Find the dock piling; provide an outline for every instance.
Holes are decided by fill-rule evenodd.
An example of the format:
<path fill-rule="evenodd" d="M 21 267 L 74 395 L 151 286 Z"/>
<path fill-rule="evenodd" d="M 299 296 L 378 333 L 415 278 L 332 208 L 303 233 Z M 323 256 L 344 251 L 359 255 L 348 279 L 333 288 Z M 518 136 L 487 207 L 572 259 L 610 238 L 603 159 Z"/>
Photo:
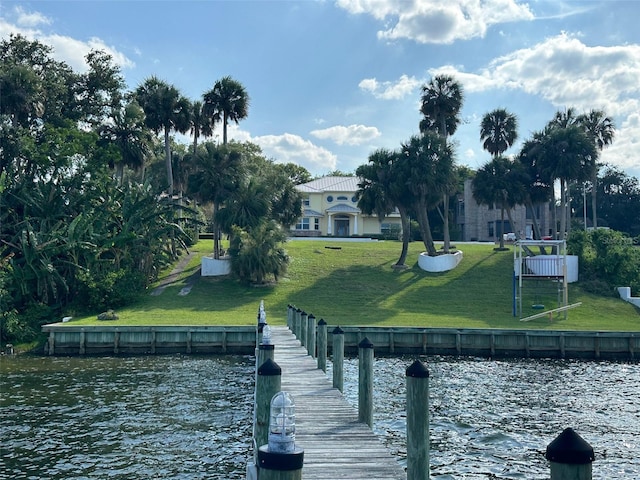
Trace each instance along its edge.
<path fill-rule="evenodd" d="M 426 366 L 417 359 L 413 364 L 406 369 L 406 416 L 407 452 L 407 480 L 428 480 L 430 476 L 429 451 L 429 372 Z"/>
<path fill-rule="evenodd" d="M 358 394 L 358 417 L 359 421 L 366 423 L 369 427 L 373 428 L 373 374 L 374 346 L 366 336 L 358 345 L 359 371 Z"/>
<path fill-rule="evenodd" d="M 333 380 L 332 386 L 342 392 L 343 392 L 344 376 L 343 372 L 344 364 L 344 331 L 338 326 L 333 330 L 332 343 L 333 343 L 332 348 Z"/>
<path fill-rule="evenodd" d="M 551 480 L 592 480 L 592 463 L 595 458 L 593 448 L 571 428 L 567 428 L 547 446 L 545 456 L 550 463 Z"/>
<path fill-rule="evenodd" d="M 315 316 L 311 313 L 307 318 L 307 339 L 306 344 L 307 350 L 309 354 L 312 358 L 316 358 L 316 329 Z"/>
<path fill-rule="evenodd" d="M 319 369 L 326 373 L 327 349 L 327 324 L 325 320 L 321 318 L 317 324 L 317 365 Z"/>
<path fill-rule="evenodd" d="M 281 377 L 282 371 L 276 362 L 268 358 L 258 369 L 256 381 L 256 421 L 254 438 L 256 448 L 268 442 L 269 425 L 270 417 L 270 406 L 272 397 L 281 390 Z"/>

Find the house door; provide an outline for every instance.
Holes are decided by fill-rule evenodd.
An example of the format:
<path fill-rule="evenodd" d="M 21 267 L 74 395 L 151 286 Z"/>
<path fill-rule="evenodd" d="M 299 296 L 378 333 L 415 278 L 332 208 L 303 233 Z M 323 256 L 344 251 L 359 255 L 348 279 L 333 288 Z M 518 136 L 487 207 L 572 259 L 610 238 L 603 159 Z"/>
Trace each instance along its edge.
<path fill-rule="evenodd" d="M 349 236 L 350 229 L 349 218 L 348 216 L 336 216 L 334 220 L 334 226 L 335 236 L 344 237 Z"/>

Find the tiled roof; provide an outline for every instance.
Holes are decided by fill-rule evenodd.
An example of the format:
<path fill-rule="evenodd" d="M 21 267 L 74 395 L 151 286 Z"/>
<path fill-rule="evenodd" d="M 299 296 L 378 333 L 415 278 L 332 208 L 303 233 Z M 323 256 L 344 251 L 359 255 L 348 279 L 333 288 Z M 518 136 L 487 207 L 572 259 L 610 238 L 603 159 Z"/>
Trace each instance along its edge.
<path fill-rule="evenodd" d="M 351 176 L 352 177 L 334 176 L 325 176 L 307 183 L 295 186 L 299 191 L 305 193 L 337 192 L 356 192 L 358 188 L 359 177 Z"/>

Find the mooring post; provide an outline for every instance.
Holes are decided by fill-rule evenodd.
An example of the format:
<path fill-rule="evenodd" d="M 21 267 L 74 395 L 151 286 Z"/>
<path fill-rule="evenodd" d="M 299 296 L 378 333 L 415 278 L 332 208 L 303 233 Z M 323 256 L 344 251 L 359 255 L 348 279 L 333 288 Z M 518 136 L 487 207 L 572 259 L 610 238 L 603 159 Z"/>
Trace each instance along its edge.
<path fill-rule="evenodd" d="M 287 313 L 287 326 L 291 332 L 292 330 L 293 332 L 293 315 L 294 307 L 290 304 L 288 304 Z"/>
<path fill-rule="evenodd" d="M 343 381 L 344 351 L 344 331 L 338 326 L 332 331 L 332 353 L 333 375 L 333 387 L 338 389 L 341 392 L 343 392 Z"/>
<path fill-rule="evenodd" d="M 260 480 L 301 480 L 304 455 L 304 451 L 295 444 L 295 404 L 292 397 L 287 392 L 278 392 L 272 398 L 270 404 L 270 421 L 268 439 L 268 444 L 261 445 L 258 450 L 258 456 L 259 476 Z"/>
<path fill-rule="evenodd" d="M 373 427 L 373 370 L 374 346 L 366 336 L 358 345 L 359 369 L 358 407 L 358 421 L 366 423 L 369 427 Z"/>
<path fill-rule="evenodd" d="M 255 427 L 254 432 L 255 449 L 257 450 L 259 446 L 267 443 L 269 431 L 270 411 L 270 404 L 273 397 L 281 388 L 281 369 L 272 359 L 267 359 L 258 369 L 256 381 L 256 403 L 255 407 L 256 411 Z"/>
<path fill-rule="evenodd" d="M 295 337 L 299 339 L 300 334 L 300 330 L 301 316 L 302 311 L 300 308 L 296 308 L 294 312 L 294 329 L 293 334 L 294 332 Z"/>
<path fill-rule="evenodd" d="M 307 318 L 308 316 L 306 312 L 302 311 L 300 315 L 300 332 L 299 339 L 303 347 L 306 347 L 307 337 Z"/>
<path fill-rule="evenodd" d="M 421 361 L 417 360 L 406 369 L 406 399 L 407 471 L 407 480 L 428 480 L 430 476 L 429 451 L 429 371 Z"/>
<path fill-rule="evenodd" d="M 593 448 L 571 428 L 567 428 L 546 447 L 546 458 L 550 463 L 550 468 L 551 480 L 592 480 L 592 463 L 595 458 Z"/>
<path fill-rule="evenodd" d="M 308 354 L 313 358 L 317 357 L 315 351 L 316 349 L 316 325 L 315 316 L 311 313 L 307 318 L 307 339 L 306 343 Z"/>
<path fill-rule="evenodd" d="M 317 324 L 317 363 L 318 369 L 320 369 L 326 374 L 327 347 L 327 323 L 321 318 Z"/>
<path fill-rule="evenodd" d="M 275 346 L 271 342 L 270 335 L 266 339 L 267 336 L 263 334 L 262 341 L 258 347 L 257 353 L 257 357 L 256 361 L 258 366 L 262 365 L 267 359 L 274 360 Z"/>

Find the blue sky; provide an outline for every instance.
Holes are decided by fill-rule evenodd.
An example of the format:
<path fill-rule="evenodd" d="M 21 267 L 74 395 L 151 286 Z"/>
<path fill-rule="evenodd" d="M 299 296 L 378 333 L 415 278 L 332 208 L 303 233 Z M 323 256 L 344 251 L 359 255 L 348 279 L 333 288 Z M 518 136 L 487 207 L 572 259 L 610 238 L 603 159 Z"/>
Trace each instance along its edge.
<path fill-rule="evenodd" d="M 640 1 L 395 0 L 217 1 L 55 1 L 2 0 L 0 7 L 0 37 L 17 32 L 55 47 L 55 56 L 81 71 L 84 67 L 83 57 L 93 48 L 108 51 L 119 64 L 131 90 L 152 74 L 174 85 L 192 100 L 199 99 L 219 78 L 229 75 L 244 84 L 250 96 L 249 116 L 229 131 L 230 138 L 259 144 L 266 156 L 280 162 L 295 162 L 318 176 L 334 170 L 353 172 L 378 147 L 394 149 L 418 132 L 420 87 L 436 74 L 447 73 L 457 78 L 464 88 L 463 123 L 454 136 L 458 163 L 478 168 L 490 159 L 479 141 L 479 123 L 485 112 L 504 107 L 519 118 L 519 143 L 506 153 L 516 153 L 521 143 L 546 124 L 556 112 L 572 106 L 580 112 L 601 108 L 614 119 L 617 129 L 615 142 L 603 152 L 601 159 L 640 179 L 640 32 L 636 26 L 640 13 Z"/>

